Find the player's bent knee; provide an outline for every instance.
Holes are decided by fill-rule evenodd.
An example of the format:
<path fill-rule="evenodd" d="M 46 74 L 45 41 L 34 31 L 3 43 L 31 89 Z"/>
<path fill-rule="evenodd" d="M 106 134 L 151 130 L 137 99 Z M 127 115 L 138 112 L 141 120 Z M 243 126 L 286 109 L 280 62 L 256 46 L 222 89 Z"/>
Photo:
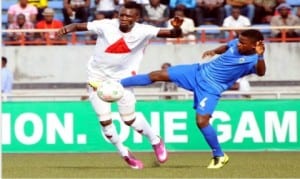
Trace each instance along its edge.
<path fill-rule="evenodd" d="M 209 123 L 209 121 L 210 117 L 208 116 L 197 116 L 197 119 L 196 120 L 198 128 L 202 128 L 206 127 Z"/>
<path fill-rule="evenodd" d="M 135 118 L 135 112 L 131 112 L 133 113 L 124 114 L 120 114 L 121 118 L 124 122 L 126 125 L 130 125 L 134 122 Z"/>
<path fill-rule="evenodd" d="M 166 71 L 159 70 L 161 71 L 154 71 L 149 74 L 151 80 L 154 81 L 168 80 L 168 76 Z"/>
<path fill-rule="evenodd" d="M 101 126 L 105 127 L 106 126 L 112 124 L 112 120 L 107 120 L 105 121 L 100 121 Z"/>
<path fill-rule="evenodd" d="M 134 119 L 126 121 L 123 122 L 128 126 L 131 126 L 132 124 L 135 120 L 135 117 Z"/>
<path fill-rule="evenodd" d="M 131 121 L 136 118 L 135 113 L 135 101 L 136 103 L 135 97 L 133 93 L 133 91 L 129 90 L 125 90 L 123 98 L 121 98 L 118 102 L 119 113 L 121 118 L 127 125 L 131 123 L 126 121 Z"/>

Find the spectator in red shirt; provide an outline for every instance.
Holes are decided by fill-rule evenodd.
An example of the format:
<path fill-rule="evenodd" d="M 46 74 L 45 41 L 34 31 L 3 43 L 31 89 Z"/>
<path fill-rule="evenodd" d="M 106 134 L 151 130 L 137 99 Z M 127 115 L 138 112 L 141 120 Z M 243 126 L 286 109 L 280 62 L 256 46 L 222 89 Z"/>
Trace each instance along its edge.
<path fill-rule="evenodd" d="M 44 18 L 44 20 L 39 21 L 36 25 L 36 29 L 58 29 L 62 27 L 63 27 L 63 23 L 61 21 L 54 19 L 54 10 L 51 8 L 46 8 L 43 12 L 42 14 Z M 41 38 L 44 40 L 46 40 L 47 39 L 47 35 L 50 39 L 54 39 L 55 37 L 55 31 L 51 32 L 44 32 L 40 34 Z"/>

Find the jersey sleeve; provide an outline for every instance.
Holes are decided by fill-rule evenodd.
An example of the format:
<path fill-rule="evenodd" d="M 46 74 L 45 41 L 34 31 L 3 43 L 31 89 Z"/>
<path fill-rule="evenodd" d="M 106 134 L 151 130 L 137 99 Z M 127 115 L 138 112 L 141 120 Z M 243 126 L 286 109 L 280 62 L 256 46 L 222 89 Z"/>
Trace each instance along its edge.
<path fill-rule="evenodd" d="M 143 25 L 143 32 L 147 34 L 146 35 L 149 39 L 155 37 L 156 37 L 160 30 L 160 28 L 150 25 Z"/>
<path fill-rule="evenodd" d="M 239 40 L 238 39 L 234 39 L 230 41 L 226 44 L 228 45 L 226 46 L 231 47 L 237 44 Z"/>
<path fill-rule="evenodd" d="M 91 31 L 98 34 L 101 34 L 106 25 L 108 21 L 109 20 L 104 19 L 102 20 L 95 20 L 87 23 L 87 27 L 88 31 Z"/>
<path fill-rule="evenodd" d="M 250 70 L 248 74 L 248 75 L 251 74 L 256 74 L 256 65 L 254 65 Z"/>

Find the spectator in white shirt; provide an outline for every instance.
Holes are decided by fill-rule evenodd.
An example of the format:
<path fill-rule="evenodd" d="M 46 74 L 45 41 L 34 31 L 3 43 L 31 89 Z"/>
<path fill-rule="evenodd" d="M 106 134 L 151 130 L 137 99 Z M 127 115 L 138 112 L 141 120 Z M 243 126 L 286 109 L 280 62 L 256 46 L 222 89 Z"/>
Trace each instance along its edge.
<path fill-rule="evenodd" d="M 160 3 L 160 0 L 150 0 L 150 4 L 144 6 L 143 19 L 145 23 L 159 27 L 166 27 L 166 22 L 168 21 L 169 17 L 169 10 L 168 6 L 165 5 Z"/>
<path fill-rule="evenodd" d="M 300 24 L 300 19 L 296 16 L 292 14 L 291 14 L 290 10 L 291 12 L 292 7 L 286 3 L 282 3 L 275 9 L 278 10 L 279 15 L 273 16 L 271 19 L 270 25 L 275 27 L 278 26 L 299 26 Z M 286 37 L 292 38 L 295 37 L 299 37 L 300 35 L 300 29 L 290 29 L 286 30 Z M 275 37 L 282 37 L 283 33 L 283 31 L 279 29 L 272 29 L 272 36 Z M 298 42 L 297 39 L 296 41 Z"/>
<path fill-rule="evenodd" d="M 104 18 L 110 18 L 110 20 L 113 16 L 115 10 L 116 12 L 117 8 L 118 0 L 95 0 L 96 8 L 96 15 L 98 14 L 102 14 L 106 17 Z"/>
<path fill-rule="evenodd" d="M 227 90 L 231 91 L 248 92 L 251 90 L 250 82 L 248 81 L 247 77 L 243 77 L 241 78 L 240 78 Z M 221 96 L 224 98 L 230 99 L 243 98 L 241 99 L 249 98 L 247 99 L 251 98 L 251 95 L 247 94 L 229 94 Z"/>
<path fill-rule="evenodd" d="M 149 4 L 149 0 L 118 0 L 118 1 L 119 6 L 121 6 L 128 1 L 135 1 L 137 3 L 142 5 L 143 6 Z"/>
<path fill-rule="evenodd" d="M 241 12 L 239 8 L 233 8 L 232 11 L 231 15 L 225 18 L 223 23 L 223 27 L 229 27 L 231 28 L 246 27 L 251 25 L 250 19 L 245 16 L 241 15 Z M 234 30 L 230 32 L 232 32 L 234 37 L 237 37 L 239 34 L 241 30 Z M 226 32 L 225 35 L 225 37 L 228 37 L 228 32 Z"/>

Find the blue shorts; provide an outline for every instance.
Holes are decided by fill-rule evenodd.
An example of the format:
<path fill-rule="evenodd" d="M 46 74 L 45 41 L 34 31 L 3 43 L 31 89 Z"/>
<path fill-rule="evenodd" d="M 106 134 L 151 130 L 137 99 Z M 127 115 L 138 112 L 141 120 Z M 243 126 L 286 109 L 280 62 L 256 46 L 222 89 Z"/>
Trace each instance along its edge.
<path fill-rule="evenodd" d="M 193 64 L 189 65 L 179 65 L 173 66 L 168 68 L 168 72 L 169 78 L 172 82 L 181 87 L 194 93 L 194 102 L 193 106 L 197 113 L 201 115 L 207 115 L 207 114 L 211 115 L 215 109 L 217 105 L 220 95 L 214 94 L 213 94 L 206 91 L 204 86 L 207 86 L 205 81 L 201 79 L 201 78 L 200 74 L 199 76 L 200 64 Z"/>

